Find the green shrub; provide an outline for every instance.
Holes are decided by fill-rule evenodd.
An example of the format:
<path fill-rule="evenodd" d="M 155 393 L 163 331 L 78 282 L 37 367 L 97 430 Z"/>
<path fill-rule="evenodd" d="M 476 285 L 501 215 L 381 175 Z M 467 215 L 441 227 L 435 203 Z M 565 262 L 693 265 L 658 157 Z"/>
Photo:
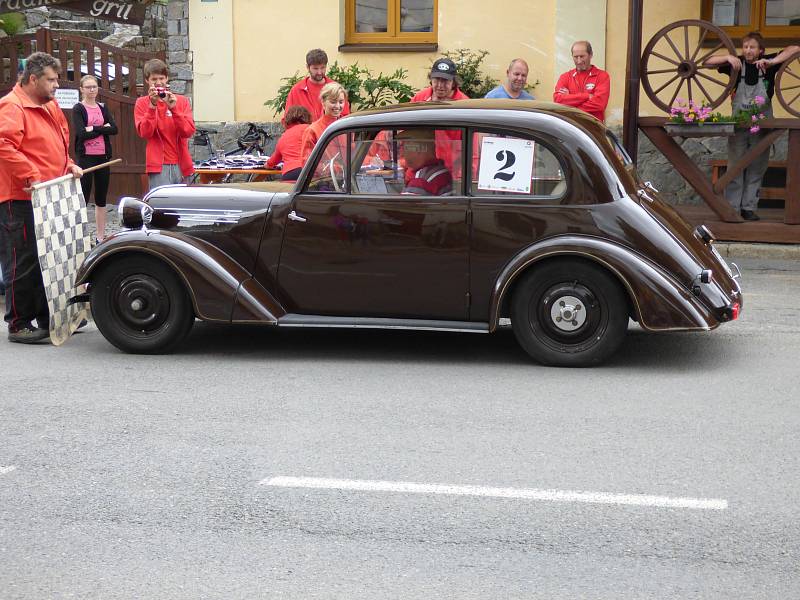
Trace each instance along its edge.
<path fill-rule="evenodd" d="M 459 87 L 461 91 L 471 98 L 481 98 L 501 82 L 481 72 L 481 64 L 489 52 L 485 50 L 473 51 L 467 48 L 457 50 L 445 52 L 444 55 L 455 63 L 460 83 Z"/>
<path fill-rule="evenodd" d="M 284 111 L 288 95 L 292 87 L 305 76 L 295 72 L 295 74 L 289 77 L 281 78 L 283 84 L 279 87 L 277 96 L 264 102 L 264 105 L 273 108 L 275 115 Z"/>
<path fill-rule="evenodd" d="M 27 23 L 24 15 L 20 13 L 9 13 L 1 15 L 0 20 L 0 29 L 10 36 L 15 35 L 23 31 L 27 28 Z"/>
<path fill-rule="evenodd" d="M 407 76 L 407 70 L 400 68 L 387 76 L 380 72 L 376 77 L 368 68 L 362 67 L 357 63 L 349 66 L 341 66 L 334 62 L 328 66 L 327 76 L 342 85 L 346 90 L 349 102 L 353 110 L 363 110 L 408 101 L 413 95 L 415 90 L 404 81 Z M 271 107 L 276 115 L 284 111 L 287 98 L 292 86 L 306 76 L 296 72 L 293 76 L 282 78 L 283 83 L 279 88 L 276 97 L 266 101 L 264 105 Z"/>

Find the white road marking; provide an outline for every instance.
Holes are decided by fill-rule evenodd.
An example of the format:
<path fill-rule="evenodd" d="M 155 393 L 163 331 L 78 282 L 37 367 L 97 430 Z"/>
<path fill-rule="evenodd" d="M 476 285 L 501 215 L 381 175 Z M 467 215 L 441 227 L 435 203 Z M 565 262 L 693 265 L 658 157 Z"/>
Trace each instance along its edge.
<path fill-rule="evenodd" d="M 667 508 L 679 508 L 713 510 L 724 510 L 728 508 L 728 500 L 685 497 L 674 497 L 650 495 L 539 489 L 425 484 L 405 482 L 279 476 L 263 479 L 259 485 L 287 488 L 300 488 L 405 493 L 450 495 L 518 499 L 541 501 L 622 505 Z"/>
<path fill-rule="evenodd" d="M 12 465 L 13 466 L 0 466 L 0 475 L 8 473 L 14 471 L 17 467 Z"/>

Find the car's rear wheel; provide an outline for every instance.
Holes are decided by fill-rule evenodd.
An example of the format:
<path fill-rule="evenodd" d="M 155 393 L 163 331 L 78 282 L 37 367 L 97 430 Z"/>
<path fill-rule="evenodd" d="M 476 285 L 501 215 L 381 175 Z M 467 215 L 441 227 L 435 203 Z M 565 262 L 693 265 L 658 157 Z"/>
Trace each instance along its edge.
<path fill-rule="evenodd" d="M 548 262 L 533 270 L 516 286 L 511 304 L 512 328 L 519 343 L 534 359 L 545 365 L 574 367 L 595 365 L 605 360 L 618 349 L 626 334 L 628 322 L 628 304 L 626 296 L 617 280 L 600 268 L 584 262 L 572 260 L 558 260 Z"/>
<path fill-rule="evenodd" d="M 104 265 L 93 279 L 90 287 L 92 313 L 98 328 L 107 340 L 121 350 L 131 353 L 152 354 L 169 352 L 183 340 L 189 332 L 194 322 L 194 314 L 191 300 L 182 282 L 171 268 L 157 259 L 141 255 L 130 255 Z"/>

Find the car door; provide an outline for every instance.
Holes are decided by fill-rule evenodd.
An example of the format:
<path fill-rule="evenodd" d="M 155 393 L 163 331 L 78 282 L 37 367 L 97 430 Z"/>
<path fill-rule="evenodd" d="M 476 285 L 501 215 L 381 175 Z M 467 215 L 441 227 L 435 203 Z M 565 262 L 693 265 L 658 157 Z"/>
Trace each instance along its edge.
<path fill-rule="evenodd" d="M 467 200 L 459 177 L 444 195 L 419 195 L 404 193 L 406 186 L 403 163 L 394 140 L 395 130 L 350 132 L 328 139 L 323 150 L 314 156 L 316 166 L 301 191 L 295 195 L 285 229 L 278 274 L 278 286 L 283 304 L 293 313 L 339 316 L 465 320 L 468 314 L 468 251 Z M 449 149 L 449 161 L 460 160 L 461 133 Z"/>

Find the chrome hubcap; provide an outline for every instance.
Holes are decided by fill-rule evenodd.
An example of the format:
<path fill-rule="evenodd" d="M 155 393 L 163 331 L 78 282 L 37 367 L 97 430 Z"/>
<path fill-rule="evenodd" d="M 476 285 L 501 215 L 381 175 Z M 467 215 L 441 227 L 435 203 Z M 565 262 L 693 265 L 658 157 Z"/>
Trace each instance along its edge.
<path fill-rule="evenodd" d="M 579 299 L 573 296 L 563 296 L 556 299 L 551 306 L 550 315 L 554 326 L 562 331 L 568 332 L 572 332 L 578 329 L 585 323 L 587 318 L 585 306 Z"/>

